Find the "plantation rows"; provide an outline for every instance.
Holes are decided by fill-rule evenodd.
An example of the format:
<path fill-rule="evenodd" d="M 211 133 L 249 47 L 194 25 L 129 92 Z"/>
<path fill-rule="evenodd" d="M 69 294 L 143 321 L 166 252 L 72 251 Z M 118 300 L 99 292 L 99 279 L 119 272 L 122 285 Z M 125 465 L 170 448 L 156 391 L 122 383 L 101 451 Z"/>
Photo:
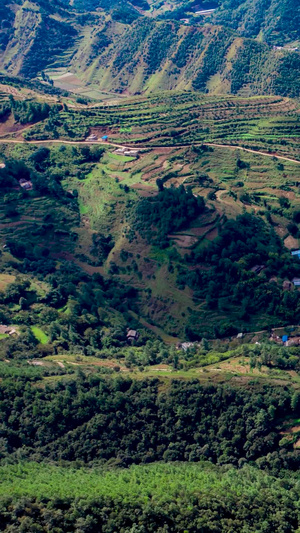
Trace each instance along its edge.
<path fill-rule="evenodd" d="M 120 143 L 124 142 L 144 143 L 156 145 L 168 145 L 192 144 L 196 142 L 221 142 L 222 144 L 241 143 L 252 148 L 267 149 L 272 145 L 272 150 L 296 156 L 298 152 L 300 125 L 297 105 L 289 100 L 276 97 L 243 98 L 223 97 L 200 97 L 192 93 L 163 95 L 147 98 L 135 99 L 128 103 L 114 106 L 87 108 L 79 111 L 69 110 L 66 105 L 63 111 L 52 114 L 47 120 L 38 124 L 24 135 L 29 140 L 36 139 L 59 138 L 78 140 L 85 138 L 91 130 L 98 131 L 99 136 L 106 134 L 113 140 Z"/>

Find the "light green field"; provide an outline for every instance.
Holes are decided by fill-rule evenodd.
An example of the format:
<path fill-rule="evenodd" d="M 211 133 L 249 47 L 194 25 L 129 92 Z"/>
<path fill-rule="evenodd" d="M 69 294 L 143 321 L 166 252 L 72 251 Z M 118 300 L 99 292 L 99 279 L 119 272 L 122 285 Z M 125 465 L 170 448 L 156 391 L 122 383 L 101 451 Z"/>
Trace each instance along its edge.
<path fill-rule="evenodd" d="M 31 329 L 34 335 L 38 341 L 42 344 L 47 344 L 49 340 L 47 335 L 41 329 L 36 326 L 32 326 Z"/>

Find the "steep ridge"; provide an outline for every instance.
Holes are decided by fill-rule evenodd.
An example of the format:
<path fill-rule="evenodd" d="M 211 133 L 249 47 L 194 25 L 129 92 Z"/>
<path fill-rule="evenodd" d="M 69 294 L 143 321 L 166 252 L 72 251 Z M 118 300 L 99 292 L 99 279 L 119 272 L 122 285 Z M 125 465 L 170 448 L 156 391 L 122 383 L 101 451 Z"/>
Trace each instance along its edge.
<path fill-rule="evenodd" d="M 281 51 L 271 50 L 267 45 L 248 39 L 242 39 L 231 30 L 218 26 L 209 25 L 201 26 L 185 26 L 175 21 L 156 22 L 150 19 L 140 18 L 128 26 L 106 20 L 100 31 L 96 32 L 85 50 L 81 47 L 72 59 L 72 68 L 88 82 L 96 81 L 101 89 L 133 94 L 138 92 L 171 89 L 192 89 L 217 94 L 223 93 L 244 94 L 267 94 L 276 93 L 282 95 L 297 96 L 299 92 L 299 82 L 296 75 L 300 67 L 300 54 L 287 54 Z"/>
<path fill-rule="evenodd" d="M 99 90 L 130 94 L 172 89 L 192 89 L 214 94 L 228 93 L 245 95 L 266 94 L 276 94 L 293 97 L 300 95 L 300 83 L 298 74 L 300 67 L 300 54 L 271 49 L 268 45 L 249 39 L 242 38 L 231 29 L 209 24 L 193 26 L 187 26 L 173 20 L 157 21 L 150 17 L 144 16 L 130 4 L 121 5 L 113 3 L 110 13 L 102 9 L 84 14 L 74 10 L 82 5 L 78 2 L 73 6 L 40 2 L 36 3 L 28 2 L 11 5 L 7 4 L 5 26 L 6 30 L 0 51 L 0 69 L 10 75 L 20 75 L 26 78 L 38 77 L 43 70 L 51 69 L 50 74 L 57 69 L 73 72 L 86 83 L 96 83 Z"/>

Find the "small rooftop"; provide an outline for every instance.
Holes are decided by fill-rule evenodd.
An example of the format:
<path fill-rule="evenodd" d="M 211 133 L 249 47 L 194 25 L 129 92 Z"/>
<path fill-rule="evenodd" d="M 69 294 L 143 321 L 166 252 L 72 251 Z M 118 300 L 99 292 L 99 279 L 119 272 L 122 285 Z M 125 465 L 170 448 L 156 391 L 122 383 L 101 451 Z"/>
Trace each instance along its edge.
<path fill-rule="evenodd" d="M 31 190 L 33 187 L 33 185 L 31 181 L 29 180 L 27 180 L 23 178 L 22 177 L 19 181 L 20 186 L 24 189 L 27 190 Z"/>
<path fill-rule="evenodd" d="M 135 330 L 129 330 L 127 333 L 127 338 L 134 337 L 134 338 L 138 336 L 138 332 Z"/>
<path fill-rule="evenodd" d="M 97 141 L 98 139 L 98 137 L 94 134 L 89 135 L 86 139 L 86 141 Z"/>

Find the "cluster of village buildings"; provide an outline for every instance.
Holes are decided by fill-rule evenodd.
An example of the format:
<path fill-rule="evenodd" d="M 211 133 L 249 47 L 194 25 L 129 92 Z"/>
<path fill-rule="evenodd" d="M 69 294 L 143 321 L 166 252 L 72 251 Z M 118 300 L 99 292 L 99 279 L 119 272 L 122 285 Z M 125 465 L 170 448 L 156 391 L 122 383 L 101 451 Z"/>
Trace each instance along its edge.
<path fill-rule="evenodd" d="M 272 332 L 269 340 L 275 342 L 280 345 L 283 345 L 288 347 L 295 346 L 299 346 L 300 344 L 300 336 L 298 335 L 290 335 L 290 336 L 286 334 L 281 336 L 278 335 L 274 332 Z"/>
<path fill-rule="evenodd" d="M 132 149 L 124 147 L 121 147 L 116 149 L 114 153 L 120 155 L 128 156 L 133 157 L 138 157 L 139 151 L 135 149 Z M 99 140 L 107 142 L 108 140 L 108 136 L 106 135 L 102 136 L 101 139 L 98 138 L 96 134 L 92 133 L 86 138 L 86 142 L 95 142 L 99 141 Z"/>

